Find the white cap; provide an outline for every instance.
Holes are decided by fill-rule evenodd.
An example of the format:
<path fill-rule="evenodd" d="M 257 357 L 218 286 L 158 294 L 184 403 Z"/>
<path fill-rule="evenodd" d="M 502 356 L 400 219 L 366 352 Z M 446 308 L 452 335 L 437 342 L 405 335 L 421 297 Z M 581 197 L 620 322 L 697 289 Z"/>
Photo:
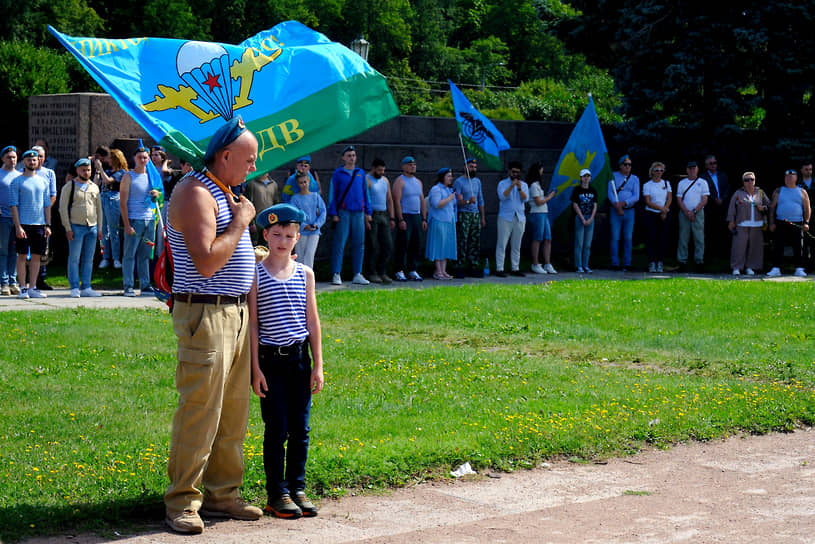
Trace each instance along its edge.
<path fill-rule="evenodd" d="M 589 169 L 585 169 L 585 168 L 580 171 L 580 177 L 582 177 L 585 175 L 591 175 L 591 171 Z"/>

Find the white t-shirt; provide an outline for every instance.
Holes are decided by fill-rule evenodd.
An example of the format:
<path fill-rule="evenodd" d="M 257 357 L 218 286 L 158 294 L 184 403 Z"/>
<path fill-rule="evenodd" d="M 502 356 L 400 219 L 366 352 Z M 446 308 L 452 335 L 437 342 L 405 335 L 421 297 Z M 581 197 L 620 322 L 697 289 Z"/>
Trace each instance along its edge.
<path fill-rule="evenodd" d="M 548 213 L 548 203 L 545 203 L 539 206 L 535 204 L 535 197 L 545 198 L 544 192 L 539 182 L 535 181 L 530 187 L 530 197 L 529 201 L 530 207 L 530 213 Z"/>
<path fill-rule="evenodd" d="M 661 180 L 658 184 L 652 180 L 650 180 L 644 184 L 642 192 L 643 196 L 650 196 L 651 203 L 660 206 L 664 206 L 667 200 L 667 195 L 672 192 L 670 183 L 665 180 Z M 646 210 L 655 213 L 661 213 L 661 212 L 646 205 Z"/>
<path fill-rule="evenodd" d="M 691 180 L 684 178 L 679 182 L 677 190 L 677 198 L 682 198 L 684 204 L 687 209 L 692 210 L 696 208 L 702 201 L 702 197 L 710 194 L 707 181 L 701 178 L 696 178 L 696 180 Z"/>

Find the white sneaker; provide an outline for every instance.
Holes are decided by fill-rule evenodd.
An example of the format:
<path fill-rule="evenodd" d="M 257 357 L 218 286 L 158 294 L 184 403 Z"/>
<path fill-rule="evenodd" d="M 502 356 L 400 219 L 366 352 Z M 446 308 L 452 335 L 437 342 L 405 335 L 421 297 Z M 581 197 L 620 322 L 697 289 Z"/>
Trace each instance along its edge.
<path fill-rule="evenodd" d="M 732 271 L 732 275 L 735 276 L 740 276 L 740 270 L 738 269 L 733 269 Z"/>
<path fill-rule="evenodd" d="M 342 282 L 341 277 L 339 273 L 334 273 L 332 279 L 332 284 L 337 285 L 342 285 Z"/>
<path fill-rule="evenodd" d="M 583 267 L 578 266 L 576 269 L 576 272 L 581 274 L 585 272 L 585 269 L 584 271 Z"/>
<path fill-rule="evenodd" d="M 353 285 L 354 284 L 361 285 L 369 285 L 370 281 L 365 278 L 361 273 L 356 273 L 358 274 L 355 274 L 352 280 Z"/>
<path fill-rule="evenodd" d="M 655 273 L 656 271 L 656 263 L 654 262 L 650 262 L 648 268 L 648 272 L 651 273 Z"/>
<path fill-rule="evenodd" d="M 408 277 L 410 280 L 415 281 L 423 281 L 423 278 L 419 275 L 417 271 L 413 271 L 409 272 Z"/>
<path fill-rule="evenodd" d="M 86 288 L 81 290 L 80 293 L 81 297 L 98 297 L 102 296 L 101 294 L 95 291 L 92 288 L 88 287 Z"/>
<path fill-rule="evenodd" d="M 781 273 L 779 268 L 777 267 L 773 267 L 766 275 L 769 277 L 777 277 L 781 276 Z"/>
<path fill-rule="evenodd" d="M 664 271 L 663 266 L 663 262 L 658 262 L 657 265 L 657 273 L 661 273 Z"/>
<path fill-rule="evenodd" d="M 103 259 L 99 264 L 98 268 L 101 269 L 105 269 L 109 267 L 111 262 L 106 259 Z"/>
<path fill-rule="evenodd" d="M 592 272 L 594 271 L 587 266 L 585 266 L 584 269 L 585 273 L 590 274 L 594 273 Z"/>
<path fill-rule="evenodd" d="M 43 293 L 38 289 L 34 288 L 29 288 L 28 293 L 29 298 L 47 298 L 47 295 Z"/>
<path fill-rule="evenodd" d="M 20 293 L 18 294 L 18 298 L 21 299 L 29 299 L 30 297 L 29 298 L 28 288 L 26 287 L 21 287 Z"/>
<path fill-rule="evenodd" d="M 80 298 L 80 290 L 77 288 L 72 288 L 70 291 L 70 298 Z"/>
<path fill-rule="evenodd" d="M 539 264 L 535 264 L 531 266 L 532 273 L 533 272 L 537 274 L 547 274 L 547 272 L 544 268 L 544 267 Z"/>
<path fill-rule="evenodd" d="M 806 277 L 807 275 L 804 269 L 799 267 L 795 269 L 794 276 L 799 277 Z"/>
<path fill-rule="evenodd" d="M 549 274 L 557 274 L 557 272 L 551 264 L 552 263 L 546 263 L 543 268 Z"/>
<path fill-rule="evenodd" d="M 122 263 L 118 260 L 114 260 L 114 261 L 113 265 L 115 269 L 121 269 L 122 267 Z"/>
<path fill-rule="evenodd" d="M 398 271 L 395 275 L 395 279 L 400 282 L 404 282 L 408 281 L 403 271 Z"/>
<path fill-rule="evenodd" d="M 754 270 L 750 268 L 746 268 L 745 270 L 745 274 L 749 276 L 753 276 L 755 275 L 755 271 Z"/>

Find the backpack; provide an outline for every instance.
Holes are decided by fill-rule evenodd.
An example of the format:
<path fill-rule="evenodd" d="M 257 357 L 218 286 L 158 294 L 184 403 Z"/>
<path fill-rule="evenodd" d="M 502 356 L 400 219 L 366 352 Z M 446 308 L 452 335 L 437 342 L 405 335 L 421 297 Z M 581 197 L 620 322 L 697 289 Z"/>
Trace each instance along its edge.
<path fill-rule="evenodd" d="M 157 298 L 168 305 L 171 313 L 173 308 L 172 288 L 174 276 L 173 260 L 165 226 L 162 230 L 162 235 L 164 242 L 164 249 L 157 259 L 154 269 L 154 283 L 155 287 L 154 292 Z"/>

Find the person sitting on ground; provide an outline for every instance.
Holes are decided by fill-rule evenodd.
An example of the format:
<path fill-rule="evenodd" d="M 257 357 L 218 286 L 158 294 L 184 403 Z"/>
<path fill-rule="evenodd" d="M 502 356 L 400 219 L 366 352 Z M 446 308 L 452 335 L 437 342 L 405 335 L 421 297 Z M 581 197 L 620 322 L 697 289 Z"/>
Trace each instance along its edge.
<path fill-rule="evenodd" d="M 429 202 L 428 213 L 429 221 L 425 256 L 428 260 L 432 260 L 435 266 L 434 279 L 441 280 L 449 280 L 453 277 L 447 273 L 446 266 L 448 260 L 457 258 L 456 230 L 455 226 L 456 218 L 456 194 L 452 189 L 453 177 L 450 168 L 443 168 L 437 171 L 436 183 L 430 190 L 428 198 Z"/>
<path fill-rule="evenodd" d="M 292 262 L 291 253 L 299 237 L 300 224 L 307 220 L 302 211 L 289 204 L 278 204 L 260 212 L 255 220 L 269 246 L 269 255 L 256 265 L 255 280 L 249 295 L 252 372 L 252 388 L 260 400 L 261 414 L 265 425 L 263 449 L 268 501 L 265 510 L 280 518 L 316 517 L 318 510 L 306 495 L 305 469 L 308 455 L 311 397 L 321 391 L 324 383 L 320 320 L 318 315 L 313 271 L 302 263 Z"/>
<path fill-rule="evenodd" d="M 60 193 L 59 212 L 69 245 L 69 254 L 67 266 L 67 272 L 71 298 L 87 297 L 97 297 L 102 295 L 91 288 L 91 278 L 96 242 L 102 240 L 102 233 L 97 224 L 102 217 L 102 206 L 99 187 L 90 180 L 91 172 L 91 162 L 89 158 L 80 158 L 75 162 L 76 178 L 64 185 Z"/>
<path fill-rule="evenodd" d="M 754 172 L 745 172 L 742 176 L 743 186 L 734 193 L 730 200 L 727 213 L 728 228 L 733 234 L 730 263 L 733 275 L 739 276 L 743 268 L 747 275 L 753 275 L 763 267 L 763 246 L 764 242 L 763 227 L 770 204 L 770 200 L 764 192 L 756 186 L 756 177 Z"/>
<path fill-rule="evenodd" d="M 785 245 L 792 247 L 795 270 L 793 275 L 804 278 L 806 274 L 803 264 L 802 248 L 804 235 L 809 233 L 809 222 L 811 215 L 810 201 L 806 190 L 797 185 L 797 170 L 789 169 L 785 172 L 784 186 L 777 188 L 774 192 L 770 206 L 769 223 L 769 229 L 773 234 L 773 266 L 766 276 L 775 277 L 780 276 Z"/>
<path fill-rule="evenodd" d="M 306 172 L 299 172 L 295 175 L 299 190 L 292 197 L 289 203 L 304 212 L 305 218 L 301 225 L 299 239 L 295 247 L 298 262 L 302 263 L 312 269 L 314 268 L 314 259 L 321 235 L 321 228 L 325 223 L 327 215 L 325 203 L 319 194 L 310 192 L 310 179 Z"/>

